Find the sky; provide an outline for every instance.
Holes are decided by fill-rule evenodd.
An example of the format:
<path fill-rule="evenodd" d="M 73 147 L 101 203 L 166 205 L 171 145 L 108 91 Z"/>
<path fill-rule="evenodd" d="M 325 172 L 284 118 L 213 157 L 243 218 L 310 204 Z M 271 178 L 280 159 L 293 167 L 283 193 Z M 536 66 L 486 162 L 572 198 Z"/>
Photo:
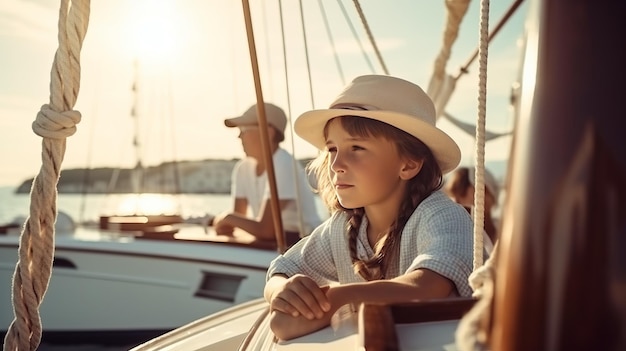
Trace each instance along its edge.
<path fill-rule="evenodd" d="M 82 119 L 75 134 L 69 137 L 62 168 L 109 167 L 133 167 L 139 158 L 145 166 L 170 161 L 239 158 L 244 154 L 235 129 L 224 127 L 223 119 L 240 115 L 257 100 L 241 2 L 232 0 L 92 0 L 88 29 L 81 52 L 81 85 L 75 109 L 81 112 Z M 349 81 L 362 74 L 384 74 L 353 3 L 348 0 L 252 1 L 250 5 L 263 98 L 285 108 L 290 121 L 309 109 L 326 108 Z M 51 70 L 57 46 L 59 0 L 0 0 L 0 130 L 4 131 L 0 145 L 0 186 L 15 186 L 37 174 L 41 166 L 41 138 L 32 132 L 31 126 L 41 106 L 49 102 Z M 422 0 L 360 0 L 360 4 L 389 74 L 414 82 L 426 90 L 441 46 L 446 15 L 444 1 Z M 524 2 L 491 42 L 488 53 L 486 130 L 505 133 L 513 129 L 513 115 L 509 104 L 511 88 L 517 76 L 526 9 Z M 478 115 L 478 60 L 474 60 L 467 74 L 461 76 L 445 111 L 464 122 L 474 123 Z M 447 65 L 447 73 L 457 74 L 479 44 L 480 1 L 474 0 L 470 5 Z M 439 119 L 438 126 L 456 140 L 462 151 L 462 164 L 473 164 L 475 150 L 474 139 L 444 119 Z M 316 150 L 298 137 L 293 137 L 289 125 L 283 147 L 299 158 L 315 157 Z M 507 160 L 512 137 L 502 137 L 486 143 L 485 160 Z M 511 5 L 512 1 L 491 1 L 489 16 L 492 28 Z"/>

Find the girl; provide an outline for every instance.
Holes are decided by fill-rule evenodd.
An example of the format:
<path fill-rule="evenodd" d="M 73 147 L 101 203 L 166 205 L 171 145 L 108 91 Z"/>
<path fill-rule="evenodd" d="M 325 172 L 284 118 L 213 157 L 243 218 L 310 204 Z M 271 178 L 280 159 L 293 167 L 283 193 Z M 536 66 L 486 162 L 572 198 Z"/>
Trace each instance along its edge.
<path fill-rule="evenodd" d="M 309 333 L 328 325 L 333 314 L 342 306 L 351 303 L 353 308 L 362 303 L 389 303 L 472 295 L 467 279 L 472 270 L 472 224 L 469 214 L 442 192 L 442 174 L 456 168 L 460 159 L 460 149 L 447 134 L 435 127 L 435 110 L 432 102 L 420 87 L 404 80 L 388 76 L 370 75 L 356 78 L 339 96 L 328 110 L 307 111 L 296 120 L 294 128 L 298 135 L 322 151 L 311 165 L 317 176 L 320 194 L 332 212 L 332 216 L 284 254 L 276 258 L 269 267 L 264 295 L 271 308 L 271 327 L 277 337 L 286 340 Z"/>

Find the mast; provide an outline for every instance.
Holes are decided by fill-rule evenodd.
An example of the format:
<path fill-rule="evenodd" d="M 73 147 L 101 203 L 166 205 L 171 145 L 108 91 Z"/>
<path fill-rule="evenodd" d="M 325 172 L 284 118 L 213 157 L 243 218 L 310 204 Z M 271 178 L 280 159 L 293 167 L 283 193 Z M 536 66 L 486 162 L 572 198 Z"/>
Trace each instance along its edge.
<path fill-rule="evenodd" d="M 278 251 L 281 253 L 285 252 L 286 246 L 282 222 L 274 168 L 273 157 L 270 146 L 269 137 L 267 132 L 268 128 L 264 105 L 264 101 L 260 79 L 252 24 L 249 3 L 247 0 L 242 0 L 247 35 L 256 93 L 257 103 L 257 113 L 259 125 L 261 133 L 261 142 L 264 155 L 270 190 L 270 203 L 272 211 L 274 227 Z"/>
<path fill-rule="evenodd" d="M 624 32 L 624 2 L 580 0 L 573 1 L 545 1 L 533 0 L 530 8 L 520 104 L 508 182 L 509 186 L 503 221 L 495 283 L 494 317 L 489 349 L 503 351 L 534 350 L 626 350 L 626 205 L 626 155 L 623 130 L 618 124 L 623 116 L 623 88 L 625 53 L 623 46 L 613 40 L 613 33 Z"/>
<path fill-rule="evenodd" d="M 140 126 L 138 110 L 139 96 L 138 80 L 139 74 L 139 64 L 137 59 L 134 60 L 134 78 L 132 87 L 133 97 L 133 105 L 131 109 L 131 117 L 134 121 L 133 145 L 135 152 L 135 156 L 136 162 L 135 166 L 131 172 L 131 184 L 133 192 L 138 197 L 143 191 L 143 167 L 141 159 L 141 147 L 139 135 Z M 139 202 L 137 198 L 137 205 Z"/>

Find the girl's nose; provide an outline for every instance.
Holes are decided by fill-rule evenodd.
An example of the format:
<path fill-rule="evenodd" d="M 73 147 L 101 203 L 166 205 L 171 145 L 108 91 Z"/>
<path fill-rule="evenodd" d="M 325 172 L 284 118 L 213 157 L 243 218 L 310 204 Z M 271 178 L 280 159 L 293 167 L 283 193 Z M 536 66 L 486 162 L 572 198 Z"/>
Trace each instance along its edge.
<path fill-rule="evenodd" d="M 340 156 L 338 152 L 336 152 L 330 157 L 332 157 L 331 162 L 331 170 L 336 173 L 340 173 L 345 172 L 345 164 L 342 156 Z"/>

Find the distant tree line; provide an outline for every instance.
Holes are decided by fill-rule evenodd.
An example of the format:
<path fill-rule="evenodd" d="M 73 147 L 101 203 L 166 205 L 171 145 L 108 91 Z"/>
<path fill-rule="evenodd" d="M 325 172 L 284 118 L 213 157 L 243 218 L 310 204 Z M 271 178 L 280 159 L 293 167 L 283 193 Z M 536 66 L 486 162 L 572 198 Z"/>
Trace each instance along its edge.
<path fill-rule="evenodd" d="M 66 169 L 61 171 L 57 188 L 60 193 L 133 193 L 137 191 L 144 192 L 167 193 L 180 193 L 178 185 L 191 170 L 197 169 L 200 165 L 212 162 L 214 160 L 204 160 L 202 161 L 190 161 L 168 162 L 156 166 L 142 167 L 139 173 L 135 168 L 118 168 L 110 167 Z M 29 193 L 31 189 L 34 178 L 29 178 L 21 183 L 16 189 L 16 193 Z M 238 160 L 232 159 L 232 165 Z"/>
<path fill-rule="evenodd" d="M 57 188 L 59 193 L 107 193 L 111 194 L 143 192 L 148 193 L 175 193 L 190 192 L 194 193 L 213 192 L 222 193 L 228 191 L 212 191 L 204 189 L 196 189 L 183 191 L 181 186 L 190 174 L 197 171 L 199 167 L 207 166 L 211 167 L 211 162 L 224 164 L 225 161 L 229 168 L 224 177 L 229 181 L 229 175 L 232 168 L 238 159 L 230 160 L 211 160 L 167 162 L 156 166 L 140 167 L 141 171 L 137 173 L 135 168 L 117 168 L 109 167 L 65 169 L 61 171 Z M 16 193 L 29 193 L 32 186 L 33 178 L 29 178 L 21 183 L 16 189 Z M 305 166 L 311 159 L 304 159 L 299 161 Z"/>

